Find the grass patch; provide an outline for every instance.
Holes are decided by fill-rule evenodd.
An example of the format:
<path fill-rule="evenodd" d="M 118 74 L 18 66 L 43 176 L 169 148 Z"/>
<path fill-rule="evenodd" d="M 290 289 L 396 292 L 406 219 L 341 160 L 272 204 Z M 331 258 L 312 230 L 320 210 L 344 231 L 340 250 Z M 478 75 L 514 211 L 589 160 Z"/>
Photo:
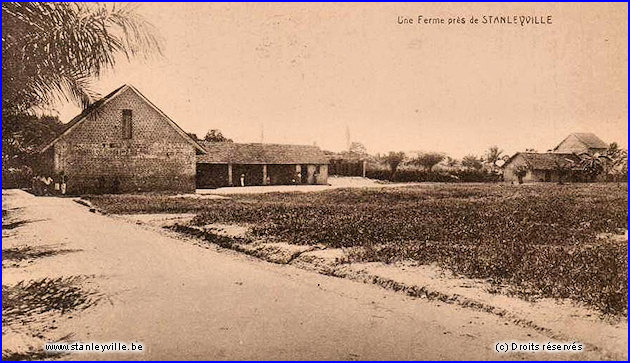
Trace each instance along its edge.
<path fill-rule="evenodd" d="M 2 257 L 3 265 L 5 261 L 12 262 L 20 262 L 25 261 L 30 262 L 40 258 L 48 257 L 63 254 L 80 251 L 79 250 L 65 249 L 54 249 L 47 247 L 18 246 L 18 247 L 7 248 L 2 250 Z"/>
<path fill-rule="evenodd" d="M 3 231 L 8 230 L 14 229 L 29 223 L 41 221 L 42 220 L 15 220 L 15 218 L 10 218 L 13 213 L 12 211 L 21 208 L 13 208 L 9 210 L 6 209 L 2 209 L 2 216 L 3 222 L 2 227 Z"/>
<path fill-rule="evenodd" d="M 7 223 L 3 223 L 2 228 L 4 230 L 14 229 L 30 222 L 30 221 L 25 220 L 21 220 L 19 221 Z"/>
<path fill-rule="evenodd" d="M 47 352 L 42 349 L 39 350 L 35 349 L 31 349 L 31 350 L 20 352 L 9 350 L 3 350 L 2 355 L 2 361 L 38 361 L 52 359 L 58 359 L 68 354 L 66 353 Z"/>
<path fill-rule="evenodd" d="M 70 277 L 46 278 L 36 280 L 21 281 L 17 284 L 10 286 L 2 285 L 2 325 L 24 324 L 35 320 L 43 314 L 50 312 L 58 313 L 62 315 L 77 310 L 84 310 L 96 304 L 101 299 L 96 292 L 86 289 L 82 286 L 88 277 L 82 276 L 74 276 Z"/>

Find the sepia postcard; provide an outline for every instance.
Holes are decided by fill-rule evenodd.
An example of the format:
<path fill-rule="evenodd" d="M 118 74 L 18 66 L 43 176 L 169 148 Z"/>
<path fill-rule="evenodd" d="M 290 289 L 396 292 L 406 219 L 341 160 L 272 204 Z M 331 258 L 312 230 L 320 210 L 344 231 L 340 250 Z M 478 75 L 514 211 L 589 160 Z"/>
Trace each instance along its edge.
<path fill-rule="evenodd" d="M 2 360 L 236 360 L 431 361 L 454 360 L 628 360 L 628 3 L 377 3 L 232 3 L 2 2 Z"/>

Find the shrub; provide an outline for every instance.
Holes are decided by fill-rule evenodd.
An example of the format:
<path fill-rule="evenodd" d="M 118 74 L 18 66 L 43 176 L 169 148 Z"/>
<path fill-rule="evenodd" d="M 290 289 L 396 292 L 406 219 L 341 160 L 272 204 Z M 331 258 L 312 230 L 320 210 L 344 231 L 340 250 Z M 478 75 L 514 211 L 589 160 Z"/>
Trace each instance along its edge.
<path fill-rule="evenodd" d="M 449 172 L 442 172 L 421 170 L 409 169 L 398 169 L 392 178 L 391 172 L 384 170 L 367 170 L 366 177 L 374 179 L 391 181 L 396 182 L 477 182 L 496 182 L 501 181 L 501 175 L 490 173 L 480 170 L 460 170 Z"/>
<path fill-rule="evenodd" d="M 30 167 L 26 166 L 20 166 L 22 167 L 10 168 L 3 168 L 2 179 L 2 189 L 15 188 L 26 188 L 31 187 L 32 181 L 33 173 Z"/>

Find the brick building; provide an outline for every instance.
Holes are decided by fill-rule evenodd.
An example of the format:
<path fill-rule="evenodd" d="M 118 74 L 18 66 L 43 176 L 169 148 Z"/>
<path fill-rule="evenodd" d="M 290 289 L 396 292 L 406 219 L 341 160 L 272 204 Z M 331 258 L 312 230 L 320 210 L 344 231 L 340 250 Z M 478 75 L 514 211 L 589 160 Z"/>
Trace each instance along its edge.
<path fill-rule="evenodd" d="M 167 116 L 131 85 L 123 85 L 86 109 L 67 124 L 65 130 L 56 138 L 40 150 L 41 163 L 39 172 L 55 177 L 63 173 L 67 178 L 67 193 L 73 194 L 160 191 L 195 192 L 196 155 L 205 153 L 204 149 Z"/>
<path fill-rule="evenodd" d="M 210 142 L 201 142 L 207 153 L 197 155 L 197 188 L 209 188 L 240 185 L 242 176 L 244 185 L 312 184 L 327 184 L 329 159 L 317 146 L 250 143 Z"/>

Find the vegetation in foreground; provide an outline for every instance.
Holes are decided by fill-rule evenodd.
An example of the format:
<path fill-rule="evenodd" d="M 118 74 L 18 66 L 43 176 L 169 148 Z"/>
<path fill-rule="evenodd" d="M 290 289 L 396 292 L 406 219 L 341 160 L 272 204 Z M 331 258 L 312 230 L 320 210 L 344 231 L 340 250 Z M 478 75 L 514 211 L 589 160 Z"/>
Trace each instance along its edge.
<path fill-rule="evenodd" d="M 100 299 L 97 292 L 81 287 L 88 277 L 82 276 L 72 276 L 68 277 L 46 278 L 35 280 L 21 281 L 14 286 L 2 285 L 2 319 L 3 327 L 15 324 L 22 325 L 38 319 L 43 314 L 50 312 L 57 313 L 61 315 L 77 310 L 84 310 L 96 304 Z"/>
<path fill-rule="evenodd" d="M 603 234 L 619 234 L 627 230 L 627 184 L 600 184 L 546 185 L 521 186 L 501 185 L 441 185 L 381 190 L 342 189 L 317 193 L 274 193 L 258 195 L 235 195 L 229 200 L 204 200 L 154 195 L 95 196 L 90 198 L 98 207 L 112 213 L 198 212 L 193 224 L 224 223 L 252 223 L 254 235 L 271 240 L 300 244 L 322 244 L 332 247 L 351 247 L 353 261 L 377 261 L 390 262 L 402 259 L 411 259 L 423 264 L 436 263 L 466 277 L 490 279 L 495 284 L 508 284 L 516 292 L 530 296 L 569 298 L 584 302 L 606 313 L 627 315 L 627 241 L 608 237 L 601 238 Z"/>

